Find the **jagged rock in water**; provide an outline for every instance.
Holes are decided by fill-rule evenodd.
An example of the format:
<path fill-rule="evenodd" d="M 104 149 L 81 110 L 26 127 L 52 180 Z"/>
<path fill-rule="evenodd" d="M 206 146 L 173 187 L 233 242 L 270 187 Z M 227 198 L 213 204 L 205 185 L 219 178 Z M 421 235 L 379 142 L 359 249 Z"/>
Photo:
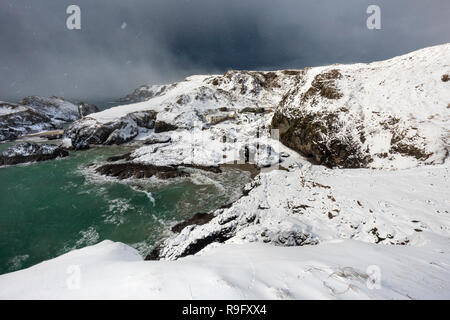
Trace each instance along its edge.
<path fill-rule="evenodd" d="M 169 166 L 158 166 L 142 164 L 138 163 L 126 162 L 127 163 L 107 164 L 103 165 L 97 168 L 95 172 L 105 175 L 115 177 L 119 179 L 138 178 L 138 179 L 145 178 L 149 178 L 153 176 L 162 179 L 166 179 L 178 177 L 185 177 L 189 176 L 189 173 L 179 170 L 175 167 Z"/>
<path fill-rule="evenodd" d="M 47 130 L 52 130 L 57 127 L 52 123 L 50 118 L 43 114 L 23 105 L 5 102 L 0 102 L 0 141 L 9 140 L 13 140 L 22 135 Z"/>
<path fill-rule="evenodd" d="M 78 106 L 61 98 L 55 97 L 50 97 L 50 98 L 38 96 L 31 96 L 24 98 L 20 103 L 46 115 L 56 123 L 67 122 L 71 122 L 81 118 L 78 110 Z"/>
<path fill-rule="evenodd" d="M 104 175 L 116 177 L 120 179 L 125 179 L 134 177 L 139 179 L 144 178 L 149 178 L 153 176 L 162 179 L 166 179 L 178 177 L 187 177 L 191 175 L 182 169 L 189 168 L 201 170 L 216 173 L 221 173 L 222 171 L 219 167 L 209 166 L 190 165 L 168 166 L 161 166 L 132 162 L 125 162 L 123 163 L 106 164 L 97 168 L 96 172 Z M 107 158 L 107 161 L 112 162 L 123 160 L 129 161 L 133 159 L 130 154 L 125 154 L 125 155 Z"/>
<path fill-rule="evenodd" d="M 95 113 L 100 111 L 96 105 L 80 102 L 78 105 L 78 111 L 81 118 L 85 117 L 90 114 Z"/>
<path fill-rule="evenodd" d="M 13 146 L 3 151 L 0 158 L 0 165 L 13 165 L 21 163 L 36 162 L 54 159 L 60 157 L 65 157 L 69 155 L 67 151 L 55 145 L 47 144 L 24 143 L 20 143 Z"/>

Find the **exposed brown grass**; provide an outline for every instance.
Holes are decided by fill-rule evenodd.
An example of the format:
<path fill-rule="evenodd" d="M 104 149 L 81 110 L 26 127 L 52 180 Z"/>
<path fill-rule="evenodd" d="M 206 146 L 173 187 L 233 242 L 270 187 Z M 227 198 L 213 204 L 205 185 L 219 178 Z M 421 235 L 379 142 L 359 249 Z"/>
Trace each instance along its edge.
<path fill-rule="evenodd" d="M 340 99 L 343 95 L 338 89 L 336 85 L 335 80 L 342 78 L 342 74 L 336 68 L 327 72 L 320 74 L 316 76 L 307 92 L 303 95 L 302 100 L 304 102 L 316 95 L 319 94 L 319 95 L 328 99 Z"/>
<path fill-rule="evenodd" d="M 448 74 L 444 74 L 441 78 L 442 81 L 445 82 L 449 81 L 449 75 Z"/>

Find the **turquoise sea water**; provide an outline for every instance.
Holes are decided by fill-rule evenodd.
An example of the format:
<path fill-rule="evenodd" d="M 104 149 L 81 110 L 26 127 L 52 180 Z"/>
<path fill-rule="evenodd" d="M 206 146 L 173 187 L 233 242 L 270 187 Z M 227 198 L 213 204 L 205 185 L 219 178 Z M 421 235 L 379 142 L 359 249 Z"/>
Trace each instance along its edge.
<path fill-rule="evenodd" d="M 197 212 L 207 212 L 236 199 L 240 194 L 241 187 L 250 179 L 248 174 L 233 169 L 219 174 L 192 171 L 192 178 L 174 180 L 165 182 L 154 179 L 124 181 L 120 182 L 93 174 L 90 164 L 103 161 L 110 156 L 129 152 L 131 148 L 114 146 L 73 152 L 67 158 L 32 164 L 4 167 L 0 167 L 0 274 L 24 268 L 54 257 L 74 249 L 97 243 L 105 239 L 124 242 L 137 248 L 144 256 L 157 241 L 169 235 L 170 225 L 190 217 Z M 0 152 L 7 147 L 12 144 L 0 144 Z"/>

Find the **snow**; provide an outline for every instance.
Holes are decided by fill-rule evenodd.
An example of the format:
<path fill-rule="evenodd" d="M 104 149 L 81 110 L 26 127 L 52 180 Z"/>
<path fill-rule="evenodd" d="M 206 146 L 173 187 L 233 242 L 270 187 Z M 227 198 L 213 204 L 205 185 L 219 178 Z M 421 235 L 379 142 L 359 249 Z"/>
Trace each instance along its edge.
<path fill-rule="evenodd" d="M 365 169 L 328 169 L 321 166 L 312 166 L 293 152 L 290 156 L 283 165 L 290 171 L 277 170 L 261 173 L 253 183 L 254 187 L 247 196 L 241 198 L 229 209 L 219 209 L 216 213 L 217 217 L 208 224 L 184 229 L 180 234 L 165 241 L 162 253 L 163 258 L 170 260 L 176 259 L 200 240 L 221 232 L 232 230 L 233 237 L 227 242 L 235 243 L 262 242 L 277 245 L 294 245 L 293 241 L 299 239 L 306 244 L 320 243 L 336 239 L 354 239 L 367 242 L 391 245 L 420 245 L 428 241 L 429 236 L 448 237 L 450 230 L 449 165 L 424 167 L 405 170 L 385 171 Z"/>
<path fill-rule="evenodd" d="M 0 101 L 0 116 L 7 115 L 13 113 L 21 112 L 29 110 L 28 109 L 28 108 L 24 106 L 15 104 L 8 103 L 6 102 Z"/>
<path fill-rule="evenodd" d="M 448 239 L 437 238 L 434 242 L 438 246 L 408 247 L 375 245 L 354 240 L 332 241 L 315 246 L 295 247 L 276 247 L 262 244 L 224 245 L 201 256 L 194 256 L 172 261 L 142 261 L 136 250 L 121 243 L 104 241 L 99 244 L 70 252 L 50 261 L 44 262 L 28 269 L 0 276 L 0 299 L 19 299 L 369 299 L 422 299 L 427 298 L 448 299 L 450 295 L 450 257 L 448 253 Z"/>

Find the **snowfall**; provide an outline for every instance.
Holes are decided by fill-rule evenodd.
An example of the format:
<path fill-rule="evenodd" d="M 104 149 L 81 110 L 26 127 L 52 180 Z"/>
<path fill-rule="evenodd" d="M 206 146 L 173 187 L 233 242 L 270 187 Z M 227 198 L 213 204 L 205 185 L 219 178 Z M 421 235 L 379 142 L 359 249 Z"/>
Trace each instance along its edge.
<path fill-rule="evenodd" d="M 86 128 L 118 120 L 133 112 L 158 111 L 157 119 L 177 125 L 178 130 L 156 134 L 150 130 L 140 130 L 128 143 L 133 143 L 153 137 L 171 137 L 171 142 L 139 147 L 132 155 L 133 161 L 161 165 L 190 164 L 215 165 L 224 162 L 223 151 L 227 161 L 239 159 L 230 142 L 214 138 L 225 136 L 240 146 L 253 140 L 255 131 L 261 130 L 266 148 L 255 160 L 263 169 L 246 188 L 249 192 L 229 208 L 216 210 L 213 221 L 201 226 L 191 226 L 165 240 L 160 261 L 145 261 L 136 250 L 124 244 L 106 240 L 95 245 L 76 250 L 29 268 L 0 276 L 0 299 L 450 299 L 450 165 L 448 160 L 450 107 L 450 83 L 441 80 L 441 75 L 450 73 L 450 43 L 425 49 L 388 60 L 369 64 L 337 65 L 307 69 L 295 79 L 277 71 L 283 85 L 268 89 L 254 90 L 254 75 L 240 74 L 240 80 L 218 76 L 193 76 L 175 85 L 149 88 L 158 92 L 147 101 L 116 107 L 79 120 Z M 364 147 L 375 159 L 368 168 L 357 169 L 331 168 L 311 164 L 308 160 L 273 137 L 268 129 L 278 102 L 289 93 L 282 88 L 296 87 L 286 107 L 286 114 L 300 102 L 296 94 L 306 91 L 317 74 L 337 68 L 345 77 L 337 82 L 346 102 L 324 100 L 309 108 L 336 109 L 344 104 L 350 110 L 341 121 L 350 125 L 357 115 L 362 119 L 367 136 Z M 431 155 L 425 161 L 399 154 L 389 154 L 391 134 L 376 123 L 393 114 L 404 136 Z M 238 110 L 259 104 L 276 106 L 259 115 L 238 113 L 221 115 L 223 121 L 210 126 L 193 116 L 231 104 Z M 189 246 L 223 230 L 232 230 L 232 236 L 223 243 L 211 243 L 193 255 L 183 255 Z M 233 85 L 244 82 L 253 93 L 236 98 Z M 213 91 L 215 79 L 222 79 L 220 91 Z M 279 154 L 283 161 L 278 165 Z"/>

